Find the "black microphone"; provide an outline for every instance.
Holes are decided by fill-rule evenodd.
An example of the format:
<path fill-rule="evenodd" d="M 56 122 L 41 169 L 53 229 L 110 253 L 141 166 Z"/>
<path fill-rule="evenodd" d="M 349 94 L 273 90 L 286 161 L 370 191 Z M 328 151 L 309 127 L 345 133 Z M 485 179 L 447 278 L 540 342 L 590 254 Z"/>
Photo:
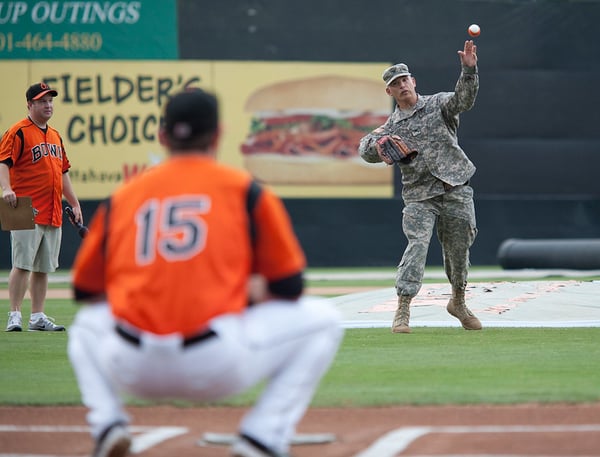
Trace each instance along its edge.
<path fill-rule="evenodd" d="M 73 224 L 78 230 L 78 233 L 81 238 L 83 238 L 87 235 L 88 231 L 89 231 L 87 227 L 80 222 L 75 220 L 75 216 L 71 207 L 68 206 L 64 208 L 67 215 Z"/>

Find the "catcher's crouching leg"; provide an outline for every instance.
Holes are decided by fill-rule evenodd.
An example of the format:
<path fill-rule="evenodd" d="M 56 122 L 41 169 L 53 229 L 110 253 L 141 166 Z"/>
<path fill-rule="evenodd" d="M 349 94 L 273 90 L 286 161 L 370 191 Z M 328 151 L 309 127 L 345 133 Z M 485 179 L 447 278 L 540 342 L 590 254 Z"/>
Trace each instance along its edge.
<path fill-rule="evenodd" d="M 470 310 L 465 303 L 465 288 L 452 287 L 452 297 L 449 301 L 446 308 L 447 308 L 448 313 L 457 318 L 465 330 L 481 330 L 482 326 L 480 321 Z"/>
<path fill-rule="evenodd" d="M 409 326 L 410 312 L 410 303 L 413 297 L 406 295 L 398 295 L 398 307 L 395 314 L 392 326 L 392 333 L 410 333 L 411 331 Z"/>

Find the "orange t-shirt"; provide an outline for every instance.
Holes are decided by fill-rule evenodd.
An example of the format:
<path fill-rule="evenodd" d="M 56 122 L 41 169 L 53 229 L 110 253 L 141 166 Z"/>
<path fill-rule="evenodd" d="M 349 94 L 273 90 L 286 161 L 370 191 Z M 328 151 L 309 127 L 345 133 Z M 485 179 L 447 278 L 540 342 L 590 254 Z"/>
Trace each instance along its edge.
<path fill-rule="evenodd" d="M 117 190 L 108 203 L 102 204 L 91 221 L 89 233 L 83 241 L 74 263 L 73 280 L 75 290 L 84 295 L 106 294 L 115 316 L 141 329 L 158 334 L 181 333 L 188 336 L 205 327 L 209 319 L 224 313 L 238 313 L 248 304 L 247 282 L 250 272 L 260 273 L 271 281 L 286 278 L 302 272 L 305 266 L 305 258 L 282 202 L 267 188 L 262 189 L 252 213 L 256 235 L 252 241 L 246 195 L 253 180 L 249 174 L 223 165 L 208 156 L 174 156 L 138 176 Z"/>
<path fill-rule="evenodd" d="M 32 205 L 38 212 L 34 219 L 37 224 L 50 225 L 57 227 L 62 226 L 62 196 L 63 192 L 62 175 L 69 170 L 70 166 L 63 144 L 62 139 L 57 131 L 49 126 L 44 130 L 40 128 L 28 118 L 26 118 L 12 126 L 2 137 L 0 141 L 0 162 L 12 160 L 10 171 L 11 187 L 17 196 L 30 196 L 32 200 Z"/>

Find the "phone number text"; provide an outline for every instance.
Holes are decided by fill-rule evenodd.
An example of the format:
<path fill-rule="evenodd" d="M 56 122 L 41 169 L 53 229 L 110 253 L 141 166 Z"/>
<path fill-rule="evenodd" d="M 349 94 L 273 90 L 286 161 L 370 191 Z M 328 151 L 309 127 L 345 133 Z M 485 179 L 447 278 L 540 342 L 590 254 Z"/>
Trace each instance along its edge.
<path fill-rule="evenodd" d="M 42 33 L 27 33 L 21 36 L 17 36 L 11 32 L 6 33 L 0 33 L 0 53 L 10 53 L 20 51 L 36 52 L 57 50 L 75 52 L 90 52 L 92 53 L 100 51 L 102 47 L 102 35 L 99 33 L 65 33 L 55 36 L 52 32 Z"/>

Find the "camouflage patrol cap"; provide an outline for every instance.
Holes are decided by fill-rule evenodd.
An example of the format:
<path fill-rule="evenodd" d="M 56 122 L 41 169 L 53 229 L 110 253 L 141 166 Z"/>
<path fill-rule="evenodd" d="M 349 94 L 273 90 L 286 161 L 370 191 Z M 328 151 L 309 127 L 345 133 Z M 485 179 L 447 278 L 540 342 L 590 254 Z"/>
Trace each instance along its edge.
<path fill-rule="evenodd" d="M 382 77 L 387 86 L 396 79 L 402 76 L 412 76 L 407 65 L 403 63 L 399 63 L 392 66 L 386 69 L 383 73 Z"/>

